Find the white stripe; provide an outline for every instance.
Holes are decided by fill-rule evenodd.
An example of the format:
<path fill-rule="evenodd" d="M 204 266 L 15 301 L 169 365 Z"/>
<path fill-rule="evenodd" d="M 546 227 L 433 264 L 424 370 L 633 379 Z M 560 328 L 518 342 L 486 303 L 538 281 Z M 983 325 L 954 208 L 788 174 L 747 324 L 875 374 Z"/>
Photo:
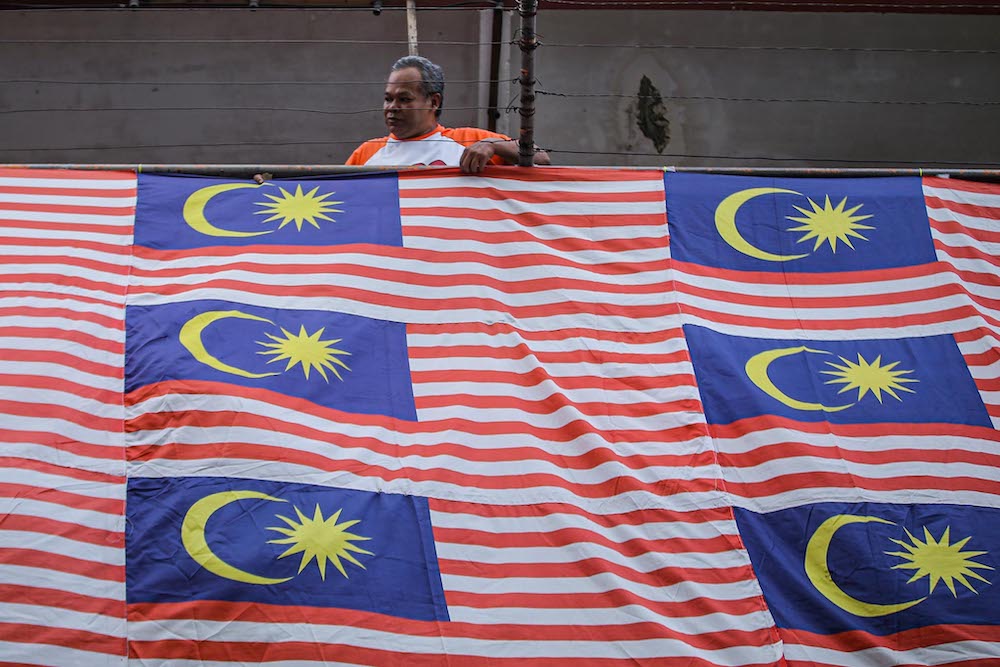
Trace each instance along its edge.
<path fill-rule="evenodd" d="M 841 667 L 868 667 L 874 665 L 944 665 L 960 661 L 1000 657 L 1000 643 L 969 640 L 971 641 L 959 641 L 933 646 L 920 647 L 908 650 L 896 650 L 884 647 L 875 647 L 857 650 L 845 651 L 787 643 L 784 646 L 784 654 L 787 659 Z"/>
<path fill-rule="evenodd" d="M 447 357 L 442 359 L 428 358 L 415 358 L 410 360 L 411 372 L 451 371 L 462 370 L 516 372 L 526 374 L 535 369 L 542 369 L 550 377 L 580 377 L 589 376 L 597 378 L 667 377 L 680 374 L 693 374 L 692 362 L 685 361 L 672 363 L 651 363 L 647 364 L 612 361 L 603 364 L 586 362 L 574 363 L 554 363 L 542 364 L 533 356 L 517 359 L 490 358 L 485 357 Z"/>
<path fill-rule="evenodd" d="M 665 221 L 662 225 L 629 225 L 603 226 L 596 224 L 591 227 L 573 227 L 554 223 L 529 226 L 517 220 L 507 218 L 485 222 L 477 219 L 458 216 L 450 217 L 406 215 L 402 219 L 404 236 L 409 227 L 428 227 L 445 230 L 481 230 L 488 224 L 488 234 L 499 234 L 515 232 L 521 232 L 542 241 L 556 242 L 565 240 L 585 242 L 594 242 L 635 239 L 648 239 L 650 243 L 662 243 L 667 237 L 667 226 Z"/>
<path fill-rule="evenodd" d="M 125 276 L 120 276 L 120 282 L 113 284 L 120 289 L 108 290 L 98 290 L 66 285 L 55 282 L 20 282 L 10 281 L 3 283 L 2 290 L 9 292 L 36 292 L 49 293 L 53 295 L 70 295 L 85 298 L 106 301 L 120 301 L 125 295 Z M 105 274 L 109 277 L 113 274 Z"/>
<path fill-rule="evenodd" d="M 93 472 L 118 475 L 124 478 L 125 470 L 125 464 L 122 456 L 117 459 L 92 457 L 71 453 L 62 448 L 58 442 L 51 445 L 46 445 L 29 442 L 12 442 L 0 441 L 5 456 L 22 458 L 72 469 L 83 470 Z M 121 453 L 119 442 L 118 452 Z"/>
<path fill-rule="evenodd" d="M 1000 349 L 1000 337 L 983 333 L 980 338 L 959 342 L 958 345 L 963 355 L 974 355 L 983 353 L 989 351 Z"/>
<path fill-rule="evenodd" d="M 256 306 L 289 309 L 327 310 L 392 321 L 419 324 L 451 324 L 457 322 L 500 322 L 510 324 L 526 330 L 549 331 L 582 327 L 610 332 L 657 333 L 678 328 L 681 322 L 680 315 L 643 318 L 575 313 L 521 318 L 517 319 L 508 311 L 470 308 L 421 310 L 392 307 L 370 302 L 339 297 L 265 296 L 239 290 L 216 288 L 201 288 L 174 295 L 164 295 L 131 291 L 127 296 L 127 305 L 144 306 L 189 302 L 207 299 L 215 299 Z"/>
<path fill-rule="evenodd" d="M 0 549 L 27 549 L 72 556 L 73 558 L 111 566 L 125 566 L 125 552 L 123 547 L 100 546 L 87 542 L 50 534 L 22 531 L 5 530 L 0 525 Z M 4 605 L 0 605 L 1 610 L 9 602 Z"/>
<path fill-rule="evenodd" d="M 596 282 L 619 286 L 634 285 L 663 285 L 666 293 L 671 276 L 667 268 L 622 274 L 610 275 L 593 272 L 584 267 L 554 265 L 542 267 L 533 265 L 508 268 L 496 267 L 471 261 L 439 261 L 433 262 L 412 258 L 394 258 L 374 252 L 368 254 L 331 252 L 320 255 L 271 255 L 259 253 L 249 253 L 228 257 L 202 256 L 164 261 L 135 258 L 133 275 L 137 278 L 157 279 L 159 271 L 167 272 L 184 271 L 187 276 L 201 276 L 208 281 L 227 266 L 239 268 L 242 263 L 260 264 L 278 269 L 289 275 L 303 274 L 302 267 L 306 267 L 306 275 L 313 276 L 318 272 L 307 267 L 318 267 L 326 271 L 337 271 L 339 267 L 360 267 L 368 271 L 373 266 L 378 266 L 380 270 L 412 273 L 424 276 L 480 276 L 508 283 L 545 279 L 561 278 L 570 281 Z"/>
<path fill-rule="evenodd" d="M 0 336 L 0 348 L 7 358 L 15 358 L 18 351 L 29 351 L 66 354 L 86 361 L 118 368 L 120 373 L 120 368 L 125 356 L 121 353 L 108 352 L 77 341 L 60 338 L 18 337 L 10 337 Z M 0 373 L 6 373 L 5 367 L 4 362 L 0 360 Z M 118 389 L 123 381 L 118 379 Z M 63 374 L 57 377 L 65 377 Z"/>
<path fill-rule="evenodd" d="M 831 284 L 795 284 L 793 275 L 787 277 L 788 282 L 777 284 L 766 284 L 686 273 L 680 270 L 674 269 L 674 280 L 684 286 L 688 285 L 699 288 L 733 294 L 735 299 L 740 299 L 744 296 L 761 297 L 806 299 L 810 298 L 825 299 L 834 303 L 839 299 L 850 296 L 872 297 L 876 295 L 899 294 L 911 292 L 919 292 L 948 283 L 961 284 L 960 280 L 950 272 L 943 269 L 932 275 L 866 282 L 836 282 L 836 275 L 831 276 Z"/>
<path fill-rule="evenodd" d="M 640 573 L 649 573 L 667 567 L 694 570 L 707 570 L 746 567 L 749 563 L 747 552 L 734 550 L 717 553 L 698 553 L 694 552 L 672 553 L 666 552 L 662 553 L 650 552 L 628 558 L 615 550 L 596 543 L 577 543 L 571 547 L 534 547 L 500 548 L 437 541 L 436 545 L 438 558 L 476 563 L 480 562 L 501 565 L 571 564 L 583 558 L 598 558 Z M 536 589 L 545 590 L 545 583 L 536 579 Z"/>
<path fill-rule="evenodd" d="M 787 456 L 779 460 L 748 467 L 723 467 L 723 478 L 730 482 L 751 484 L 774 480 L 790 475 L 805 473 L 826 472 L 850 475 L 865 480 L 890 480 L 910 476 L 925 476 L 940 479 L 951 479 L 970 477 L 979 481 L 1000 482 L 1000 469 L 987 465 L 978 465 L 962 462 L 943 463 L 908 460 L 898 460 L 890 464 L 871 464 L 809 456 Z"/>
<path fill-rule="evenodd" d="M 937 250 L 936 255 L 938 260 L 952 267 L 956 270 L 980 275 L 991 283 L 995 282 L 995 277 L 999 269 L 997 265 L 982 259 L 956 257 L 952 257 L 943 250 Z M 965 285 L 973 285 L 975 284 L 966 282 Z"/>
<path fill-rule="evenodd" d="M 100 207 L 116 208 L 134 206 L 136 202 L 136 196 L 100 197 L 88 197 L 76 195 L 61 195 L 47 194 L 43 195 L 18 193 L 0 193 L 0 207 L 8 203 L 34 203 L 46 205 Z"/>
<path fill-rule="evenodd" d="M 76 611 L 52 606 L 42 606 L 5 601 L 0 607 L 0 622 L 35 625 L 45 627 L 75 630 L 121 638 L 125 638 L 126 620 L 107 615 Z M 4 659 L 0 653 L 0 661 Z M 125 610 L 122 604 L 123 615 Z"/>
<path fill-rule="evenodd" d="M 995 243 L 973 238 L 964 234 L 956 233 L 945 233 L 932 228 L 932 236 L 943 244 L 951 248 L 973 248 L 995 257 L 1000 254 L 1000 243 Z M 997 220 L 993 222 L 997 225 Z"/>
<path fill-rule="evenodd" d="M 470 432 L 426 428 L 414 433 L 407 433 L 378 425 L 357 425 L 344 420 L 333 420 L 238 395 L 238 389 L 234 387 L 237 395 L 207 394 L 175 394 L 153 397 L 126 408 L 126 419 L 132 419 L 150 413 L 183 411 L 236 412 L 274 420 L 276 424 L 290 423 L 325 434 L 327 439 L 336 440 L 340 435 L 359 438 L 370 438 L 400 447 L 463 444 L 475 449 L 535 448 L 561 455 L 569 453 L 581 454 L 596 448 L 612 448 L 620 456 L 663 454 L 662 434 L 653 433 L 648 441 L 628 442 L 607 439 L 603 433 L 584 433 L 566 441 L 555 442 L 539 438 L 529 433 L 517 432 L 478 435 Z M 174 441 L 195 444 L 209 444 L 251 437 L 258 429 L 233 425 L 218 432 L 206 427 L 172 425 L 164 429 L 130 432 L 125 435 L 129 444 L 161 444 Z M 671 441 L 668 453 L 676 455 L 692 450 L 700 451 L 706 446 L 707 434 L 685 441 Z M 265 430 L 266 442 L 274 441 L 273 430 Z M 281 433 L 280 438 L 293 438 L 293 442 L 300 437 L 290 433 Z M 303 438 L 302 443 L 317 443 L 309 438 Z M 317 444 L 306 445 L 316 451 Z M 322 442 L 323 447 L 331 447 L 327 442 Z"/>
<path fill-rule="evenodd" d="M 0 384 L 0 399 L 25 403 L 33 403 L 46 408 L 40 408 L 38 412 L 45 414 L 50 406 L 61 406 L 83 413 L 88 416 L 120 420 L 124 412 L 117 396 L 113 399 L 115 403 L 107 403 L 66 391 L 18 386 L 9 386 Z M 124 386 L 121 379 L 105 378 L 77 372 L 70 367 L 45 363 L 10 363 L 0 362 L 0 373 L 15 369 L 19 374 L 40 377 L 59 377 L 83 384 L 92 384 L 108 391 L 120 392 Z M 87 378 L 93 378 L 93 382 L 87 382 Z"/>
<path fill-rule="evenodd" d="M 799 489 L 771 495 L 757 495 L 752 498 L 733 494 L 730 499 L 733 506 L 760 513 L 772 512 L 811 504 L 835 502 L 840 503 L 882 503 L 911 504 L 950 504 L 1000 508 L 1000 495 L 966 490 L 955 491 L 942 489 L 924 490 L 909 489 L 885 491 L 866 490 L 855 487 L 822 487 L 818 488 Z"/>
<path fill-rule="evenodd" d="M 48 274 L 59 280 L 58 287 L 63 288 L 65 279 L 74 279 L 107 282 L 124 286 L 127 280 L 126 273 L 78 266 L 68 262 L 48 264 L 22 264 L 12 263 L 9 258 L 4 258 L 4 262 L 0 264 L 0 275 L 11 275 L 16 276 L 26 274 Z"/>
<path fill-rule="evenodd" d="M 747 581 L 722 584 L 711 584 L 685 581 L 674 585 L 656 586 L 638 583 L 612 573 L 603 573 L 592 576 L 572 577 L 517 577 L 509 576 L 501 578 L 471 577 L 442 574 L 442 581 L 446 593 L 457 592 L 490 595 L 521 595 L 526 594 L 549 595 L 601 595 L 623 591 L 627 591 L 653 604 L 687 602 L 701 598 L 708 598 L 718 602 L 737 601 L 761 595 L 759 587 L 749 585 Z M 587 551 L 573 544 L 562 548 L 576 553 L 578 558 L 590 555 Z M 749 565 L 749 560 L 744 557 L 744 566 Z"/>
<path fill-rule="evenodd" d="M 81 371 L 72 366 L 53 362 L 38 362 L 0 361 L 0 374 L 59 378 L 89 387 L 103 390 L 120 392 L 123 388 L 123 379 Z M 26 388 L 15 385 L 8 387 L 0 379 L 0 394 L 9 400 L 30 401 L 40 403 L 53 403 L 85 411 L 94 408 L 97 415 L 119 418 L 121 411 L 111 411 L 110 407 L 121 405 L 119 400 L 112 404 L 89 400 L 79 395 L 55 390 L 51 397 L 45 394 L 47 390 Z M 16 352 L 8 348 L 4 352 L 5 356 L 17 356 Z"/>
<path fill-rule="evenodd" d="M 470 188 L 481 189 L 485 191 L 496 190 L 503 192 L 524 192 L 611 193 L 662 192 L 664 188 L 663 179 L 606 181 L 524 181 L 479 176 L 481 177 L 452 177 L 430 178 L 401 178 L 398 183 L 401 203 L 426 198 L 406 197 L 407 191 L 448 188 Z"/>
<path fill-rule="evenodd" d="M 796 442 L 839 450 L 866 452 L 875 452 L 914 449 L 938 452 L 957 450 L 981 453 L 996 453 L 997 443 L 987 439 L 985 431 L 983 439 L 949 434 L 946 432 L 947 426 L 942 426 L 942 432 L 931 435 L 906 434 L 873 434 L 860 437 L 829 433 L 812 433 L 783 428 L 769 428 L 750 432 L 735 438 L 717 437 L 713 440 L 721 453 L 741 454 L 772 445 Z M 884 433 L 885 427 L 879 427 Z"/>
<path fill-rule="evenodd" d="M 444 397 L 453 396 L 456 404 L 461 405 L 467 396 L 486 397 L 507 397 L 512 396 L 521 401 L 543 401 L 555 397 L 561 401 L 573 404 L 588 403 L 598 403 L 604 405 L 633 405 L 637 403 L 659 403 L 663 404 L 687 400 L 699 400 L 699 395 L 694 386 L 655 388 L 640 391 L 627 389 L 613 390 L 598 388 L 569 389 L 560 387 L 553 381 L 545 381 L 532 386 L 513 386 L 508 383 L 480 382 L 442 382 L 413 384 L 414 398 L 422 398 L 438 396 Z"/>
<path fill-rule="evenodd" d="M 553 513 L 540 516 L 508 517 L 494 517 L 439 511 L 431 509 L 432 524 L 435 528 L 464 530 L 473 529 L 495 535 L 541 534 L 569 529 L 581 530 L 598 533 L 609 541 L 622 544 L 632 540 L 668 540 L 672 539 L 699 540 L 710 539 L 725 535 L 735 536 L 739 533 L 734 521 L 683 522 L 679 521 L 653 521 L 640 524 L 622 524 L 607 526 L 589 517 L 576 514 Z"/>
<path fill-rule="evenodd" d="M 130 479 L 142 477 L 155 478 L 220 476 L 254 480 L 267 480 L 379 492 L 422 496 L 467 502 L 508 505 L 534 505 L 546 503 L 570 503 L 584 510 L 599 513 L 618 513 L 646 509 L 687 512 L 727 506 L 722 493 L 717 491 L 697 492 L 673 492 L 668 496 L 652 491 L 626 491 L 611 495 L 593 498 L 580 496 L 564 488 L 552 486 L 494 489 L 432 481 L 416 481 L 398 478 L 388 481 L 372 476 L 360 476 L 346 470 L 332 472 L 295 464 L 228 457 L 224 459 L 203 459 L 195 461 L 157 459 L 143 462 L 130 462 L 128 467 Z"/>
<path fill-rule="evenodd" d="M 799 307 L 793 302 L 787 307 L 778 307 L 733 303 L 720 299 L 706 298 L 678 292 L 678 297 L 682 310 L 686 307 L 690 307 L 717 313 L 792 321 L 835 320 L 846 322 L 864 319 L 876 320 L 888 317 L 896 317 L 908 315 L 930 315 L 970 304 L 968 298 L 963 295 L 953 295 L 893 304 L 881 304 L 846 307 L 837 307 L 834 303 L 827 307 Z M 1000 317 L 997 311 L 978 306 L 978 310 L 996 317 Z"/>
<path fill-rule="evenodd" d="M 677 467 L 648 465 L 634 470 L 618 460 L 600 462 L 587 469 L 565 468 L 545 459 L 531 459 L 518 462 L 515 471 L 510 461 L 487 461 L 461 458 L 449 453 L 434 454 L 421 449 L 419 453 L 407 454 L 405 450 L 391 454 L 383 454 L 363 447 L 342 447 L 285 434 L 277 435 L 272 431 L 234 427 L 226 428 L 199 429 L 195 427 L 167 428 L 159 432 L 160 439 L 166 439 L 179 444 L 191 444 L 196 437 L 203 445 L 231 441 L 278 447 L 287 452 L 293 451 L 320 455 L 330 462 L 360 463 L 393 471 L 453 472 L 475 477 L 498 478 L 533 474 L 548 475 L 565 480 L 566 486 L 605 484 L 613 480 L 628 478 L 652 485 L 664 479 L 685 480 L 706 478 L 715 479 L 719 477 L 715 464 L 703 466 L 685 466 L 681 472 Z M 130 447 L 139 444 L 131 433 L 128 440 Z M 142 438 L 142 444 L 150 445 L 146 438 Z M 671 450 L 670 454 L 679 455 L 677 450 Z M 570 452 L 560 452 L 568 457 Z"/>
<path fill-rule="evenodd" d="M 483 254 L 490 257 L 515 257 L 525 255 L 547 255 L 586 265 L 620 264 L 633 263 L 662 262 L 670 257 L 666 246 L 655 246 L 639 249 L 616 251 L 584 250 L 574 251 L 559 251 L 543 243 L 526 241 L 522 242 L 488 243 L 472 240 L 448 240 L 430 237 L 407 235 L 404 228 L 404 247 L 414 249 L 438 252 L 471 252 Z"/>
<path fill-rule="evenodd" d="M 794 328 L 788 329 L 768 328 L 760 326 L 750 326 L 721 323 L 684 313 L 684 323 L 705 327 L 721 333 L 738 336 L 786 340 L 841 341 L 852 339 L 882 339 L 899 340 L 902 331 L 908 337 L 915 337 L 962 333 L 981 327 L 989 327 L 982 317 L 974 316 L 962 319 L 923 325 L 911 324 L 902 329 L 893 327 L 861 327 L 853 329 L 837 328 L 809 329 Z"/>
<path fill-rule="evenodd" d="M 93 578 L 46 568 L 4 564 L 0 568 L 0 585 L 28 585 L 40 588 L 47 588 L 64 591 L 70 591 L 75 594 L 110 600 L 125 600 L 125 583 Z"/>
<path fill-rule="evenodd" d="M 78 423 L 58 418 L 42 417 L 37 417 L 23 413 L 15 414 L 0 412 L 0 423 L 17 423 L 19 431 L 35 431 L 54 434 L 64 437 L 68 440 L 105 447 L 114 448 L 122 447 L 123 437 L 122 433 L 108 431 L 104 429 L 93 429 Z"/>
<path fill-rule="evenodd" d="M 114 238 L 131 239 L 131 233 L 121 233 L 129 232 L 135 216 L 109 213 L 90 214 L 74 213 L 60 213 L 48 211 L 28 211 L 4 209 L 0 202 L 0 218 L 6 223 L 2 234 L 13 236 L 10 232 L 14 230 L 17 222 L 65 223 L 70 224 L 121 227 L 122 231 L 118 235 L 109 232 L 100 234 L 94 233 L 95 237 L 102 239 L 107 238 Z M 32 228 L 24 230 L 39 236 L 58 238 L 70 238 L 68 230 L 61 229 L 58 231 Z M 73 238 L 87 238 L 74 234 Z"/>
<path fill-rule="evenodd" d="M 75 666 L 98 667 L 125 667 L 128 662 L 126 655 L 112 655 L 55 645 L 36 643 L 29 641 L 22 643 L 14 641 L 0 641 L 0 660 L 9 657 L 16 661 L 24 661 L 30 656 L 30 664 L 42 667 L 60 667 Z"/>
<path fill-rule="evenodd" d="M 0 497 L 0 512 L 13 515 L 34 517 L 44 519 L 56 519 L 63 522 L 77 524 L 95 529 L 121 533 L 125 526 L 125 516 L 82 509 L 53 502 L 22 498 L 8 498 Z M 119 497 L 124 499 L 125 493 L 124 484 L 122 484 Z"/>
<path fill-rule="evenodd" d="M 593 216 L 650 215 L 665 214 L 665 200 L 651 201 L 620 201 L 614 202 L 592 201 L 574 201 L 568 197 L 566 201 L 544 202 L 525 202 L 515 199 L 495 199 L 476 197 L 442 196 L 443 197 L 401 198 L 400 207 L 405 209 L 436 208 L 450 208 L 455 209 L 454 215 L 461 216 L 461 210 L 497 211 L 511 215 L 520 215 L 529 214 L 541 216 Z M 420 225 L 441 219 L 436 217 L 422 218 L 404 213 L 401 217 L 404 226 L 415 224 Z M 666 219 L 662 231 L 666 231 Z M 525 225 L 517 225 L 523 229 Z"/>
<path fill-rule="evenodd" d="M 500 349 L 523 349 L 525 355 L 542 352 L 574 352 L 578 351 L 635 354 L 663 355 L 686 351 L 687 347 L 679 331 L 672 337 L 666 337 L 671 332 L 663 332 L 663 340 L 647 343 L 635 343 L 627 340 L 628 334 L 612 339 L 603 339 L 586 335 L 551 339 L 523 337 L 520 332 L 496 333 L 471 331 L 467 332 L 418 333 L 407 332 L 408 348 L 432 348 L 446 353 L 448 347 L 469 346 L 481 346 L 485 348 L 484 355 L 489 356 L 489 348 Z"/>
<path fill-rule="evenodd" d="M 498 647 L 496 639 L 406 635 L 385 631 L 352 627 L 348 630 L 342 627 L 300 623 L 257 623 L 231 620 L 217 621 L 177 619 L 163 620 L 134 621 L 129 624 L 129 638 L 136 641 L 155 641 L 159 639 L 196 639 L 210 637 L 211 641 L 241 643 L 250 641 L 263 643 L 302 642 L 313 644 L 344 644 L 369 649 L 427 655 L 445 655 L 460 661 L 464 655 L 496 659 Z M 555 640 L 503 641 L 503 656 L 507 658 L 534 658 L 540 656 L 556 656 L 566 659 L 612 659 L 631 660 L 668 656 L 684 656 L 690 659 L 701 658 L 721 666 L 770 663 L 779 657 L 777 647 L 772 645 L 759 648 L 742 646 L 712 650 L 693 647 L 680 639 L 658 639 L 603 641 Z"/>
<path fill-rule="evenodd" d="M 112 320 L 123 321 L 123 311 L 121 305 L 87 302 L 69 298 L 24 296 L 5 297 L 0 294 L 0 309 L 22 308 L 27 311 L 22 315 L 8 315 L 0 317 L 0 326 L 25 326 L 61 328 L 73 331 L 79 331 L 110 340 L 124 341 L 124 331 L 115 330 L 80 319 L 37 315 L 33 312 L 51 309 L 67 310 L 104 316 Z M 123 302 L 124 293 L 118 298 L 111 301 Z M 97 335 L 104 331 L 106 335 Z"/>
<path fill-rule="evenodd" d="M 534 291 L 507 291 L 482 284 L 458 284 L 429 287 L 421 284 L 418 278 L 412 282 L 333 273 L 297 274 L 263 274 L 241 270 L 219 271 L 210 276 L 197 275 L 153 277 L 132 275 L 131 282 L 133 288 L 169 287 L 183 285 L 210 285 L 214 281 L 233 280 L 253 285 L 277 287 L 276 292 L 281 292 L 287 288 L 302 286 L 313 287 L 320 292 L 328 285 L 336 285 L 340 288 L 372 291 L 377 293 L 373 300 L 384 294 L 426 302 L 446 301 L 450 299 L 483 299 L 495 300 L 511 307 L 523 307 L 567 302 L 592 303 L 634 306 L 659 305 L 668 303 L 667 291 L 647 293 L 624 293 L 616 286 L 608 285 L 611 289 L 606 293 L 596 286 L 574 289 L 569 285 L 556 289 L 544 288 Z M 60 285 L 58 289 L 67 289 Z"/>
<path fill-rule="evenodd" d="M 124 484 L 120 484 L 82 480 L 72 477 L 46 473 L 26 468 L 10 467 L 2 467 L 0 471 L 0 483 L 7 484 L 25 485 L 33 488 L 61 491 L 90 498 L 108 500 L 121 500 L 124 493 Z M 1 497 L 0 506 L 7 506 L 9 511 L 14 511 L 16 507 L 16 498 Z M 54 516 L 61 518 L 58 514 Z"/>
<path fill-rule="evenodd" d="M 616 625 L 626 625 L 639 622 L 649 622 L 659 624 L 676 632 L 693 635 L 706 634 L 712 632 L 725 632 L 731 630 L 753 632 L 775 627 L 770 612 L 764 611 L 741 615 L 717 613 L 694 617 L 667 618 L 638 605 L 624 605 L 613 610 L 602 609 L 574 608 L 543 609 L 529 608 L 491 608 L 483 609 L 467 607 L 449 606 L 449 613 L 452 621 L 486 626 L 507 624 L 536 626 L 557 625 L 599 626 Z M 781 655 L 777 655 L 759 664 L 777 664 Z M 757 664 L 751 660 L 746 664 Z"/>
<path fill-rule="evenodd" d="M 112 251 L 106 251 L 75 247 L 71 248 L 65 247 L 0 245 L 0 257 L 8 258 L 17 257 L 65 257 L 70 254 L 74 259 L 86 260 L 120 266 L 124 269 L 129 266 L 129 254 L 126 250 Z"/>
<path fill-rule="evenodd" d="M 120 178 L 104 179 L 67 179 L 34 177 L 6 176 L 0 177 L 0 187 L 21 188 L 76 189 L 84 189 L 103 190 L 136 188 L 136 179 L 134 174 L 122 173 Z"/>
<path fill-rule="evenodd" d="M 583 421 L 596 429 L 610 433 L 620 430 L 656 431 L 673 429 L 694 424 L 705 424 L 704 414 L 692 412 L 682 412 L 659 414 L 637 417 L 614 415 L 609 416 L 586 414 L 571 406 L 566 406 L 544 414 L 537 414 L 513 408 L 480 408 L 457 404 L 451 406 L 428 408 L 417 408 L 418 422 L 429 422 L 459 418 L 475 421 L 479 423 L 514 422 L 538 428 L 557 429 L 563 428 L 576 421 Z"/>
<path fill-rule="evenodd" d="M 971 192 L 958 189 L 951 189 L 932 186 L 925 183 L 923 189 L 925 196 L 933 197 L 943 200 L 964 204 L 994 208 L 1000 208 L 1000 194 Z"/>

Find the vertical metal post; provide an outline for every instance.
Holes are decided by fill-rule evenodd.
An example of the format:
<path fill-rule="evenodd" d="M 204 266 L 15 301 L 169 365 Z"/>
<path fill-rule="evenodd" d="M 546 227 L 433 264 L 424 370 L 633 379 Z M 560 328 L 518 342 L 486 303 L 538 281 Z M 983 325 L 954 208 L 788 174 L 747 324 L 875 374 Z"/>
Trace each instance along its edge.
<path fill-rule="evenodd" d="M 417 43 L 418 39 L 417 30 L 416 5 L 416 0 L 406 0 L 406 16 L 407 28 L 408 50 L 409 55 L 413 56 L 418 55 L 418 48 Z"/>
<path fill-rule="evenodd" d="M 521 19 L 521 35 L 519 43 L 522 54 L 522 63 L 519 81 L 521 86 L 519 113 L 521 117 L 521 124 L 519 138 L 519 166 L 533 166 L 535 149 L 533 119 L 535 111 L 534 76 L 534 51 L 538 46 L 535 30 L 535 20 L 537 12 L 537 0 L 518 0 L 518 9 Z"/>

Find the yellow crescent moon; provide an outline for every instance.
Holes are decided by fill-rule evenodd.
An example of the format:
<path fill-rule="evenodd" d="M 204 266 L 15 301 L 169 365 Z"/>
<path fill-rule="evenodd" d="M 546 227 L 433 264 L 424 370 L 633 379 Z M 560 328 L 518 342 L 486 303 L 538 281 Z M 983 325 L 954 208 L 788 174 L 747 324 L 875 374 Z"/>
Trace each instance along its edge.
<path fill-rule="evenodd" d="M 253 574 L 235 567 L 217 556 L 210 548 L 205 537 L 205 530 L 209 519 L 218 510 L 233 502 L 243 499 L 260 499 L 278 502 L 287 502 L 258 492 L 248 491 L 224 491 L 207 496 L 194 503 L 186 514 L 181 527 L 182 544 L 193 559 L 207 570 L 221 577 L 245 583 L 266 585 L 286 582 L 292 578 L 269 578 Z"/>
<path fill-rule="evenodd" d="M 827 406 L 820 403 L 805 402 L 792 398 L 778 388 L 770 378 L 768 374 L 768 370 L 771 363 L 780 358 L 804 352 L 828 354 L 826 351 L 813 349 L 803 346 L 787 348 L 778 348 L 758 353 L 749 359 L 745 365 L 745 371 L 750 380 L 760 389 L 768 395 L 789 407 L 798 410 L 836 412 L 851 407 L 854 403 L 840 406 Z"/>
<path fill-rule="evenodd" d="M 809 540 L 805 555 L 805 571 L 810 581 L 822 595 L 842 609 L 854 615 L 869 618 L 883 616 L 899 612 L 922 602 L 926 597 L 894 604 L 886 604 L 866 603 L 847 594 L 833 581 L 827 562 L 829 547 L 834 536 L 840 528 L 849 524 L 874 522 L 892 525 L 894 523 L 878 517 L 840 514 L 831 517 L 822 523 Z"/>
<path fill-rule="evenodd" d="M 182 326 L 179 336 L 180 343 L 200 362 L 219 371 L 247 378 L 261 378 L 280 374 L 275 372 L 265 373 L 255 373 L 227 364 L 210 354 L 206 349 L 202 340 L 202 334 L 205 328 L 217 321 L 229 318 L 237 318 L 273 323 L 268 319 L 232 310 L 234 311 L 208 311 L 193 317 Z"/>
<path fill-rule="evenodd" d="M 716 207 L 715 218 L 716 228 L 722 238 L 734 249 L 746 255 L 767 261 L 776 262 L 788 261 L 807 257 L 809 254 L 789 255 L 781 255 L 768 252 L 756 247 L 747 241 L 740 233 L 737 227 L 735 218 L 741 206 L 753 198 L 767 194 L 792 194 L 802 196 L 799 192 L 779 188 L 764 187 L 741 190 L 728 196 Z"/>
<path fill-rule="evenodd" d="M 192 229 L 208 236 L 225 237 L 252 237 L 272 233 L 273 230 L 257 232 L 246 232 L 222 229 L 211 224 L 206 217 L 204 211 L 206 206 L 213 197 L 224 192 L 247 188 L 257 188 L 264 184 L 230 183 L 204 187 L 195 191 L 186 200 L 183 209 L 183 217 L 185 221 Z"/>

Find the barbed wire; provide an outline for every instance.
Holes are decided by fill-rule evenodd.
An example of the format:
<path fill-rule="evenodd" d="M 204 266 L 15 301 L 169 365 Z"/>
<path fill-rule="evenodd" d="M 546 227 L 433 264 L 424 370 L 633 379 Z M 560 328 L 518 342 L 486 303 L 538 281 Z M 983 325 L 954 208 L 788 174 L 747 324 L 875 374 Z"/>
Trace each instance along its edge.
<path fill-rule="evenodd" d="M 752 97 L 700 96 L 666 95 L 668 94 L 650 95 L 603 93 L 569 93 L 541 90 L 535 90 L 535 95 L 568 98 L 607 98 L 667 100 L 684 101 L 714 101 L 737 102 L 772 103 L 821 103 L 844 104 L 887 105 L 913 105 L 917 106 L 934 105 L 1000 106 L 1000 101 L 942 100 L 875 100 L 853 99 L 819 98 L 774 98 Z"/>

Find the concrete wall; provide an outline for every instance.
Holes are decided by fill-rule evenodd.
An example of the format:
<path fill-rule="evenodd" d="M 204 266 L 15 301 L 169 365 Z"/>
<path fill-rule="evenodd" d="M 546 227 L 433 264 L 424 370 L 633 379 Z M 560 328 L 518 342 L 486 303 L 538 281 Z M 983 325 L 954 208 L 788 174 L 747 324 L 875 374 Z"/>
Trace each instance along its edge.
<path fill-rule="evenodd" d="M 545 11 L 538 18 L 542 46 L 536 54 L 540 92 L 536 115 L 536 138 L 560 164 L 828 166 L 984 166 L 1000 164 L 1000 16 L 663 11 Z M 384 134 L 380 110 L 382 82 L 389 64 L 405 51 L 405 19 L 401 12 L 278 10 L 122 10 L 90 11 L 2 11 L 0 19 L 0 163 L 182 163 L 317 164 L 342 162 L 359 141 Z M 489 14 L 479 10 L 430 10 L 419 13 L 420 53 L 443 64 L 448 78 L 444 121 L 449 125 L 481 124 L 489 48 Z M 662 102 L 637 97 L 643 76 Z M 504 113 L 500 123 L 516 135 L 518 116 Z M 650 137 L 665 129 L 661 154 Z M 501 108 L 517 93 L 515 86 L 502 93 Z M 510 69 L 516 77 L 520 58 L 515 49 Z M 637 122 L 643 113 L 648 122 L 645 135 Z"/>

